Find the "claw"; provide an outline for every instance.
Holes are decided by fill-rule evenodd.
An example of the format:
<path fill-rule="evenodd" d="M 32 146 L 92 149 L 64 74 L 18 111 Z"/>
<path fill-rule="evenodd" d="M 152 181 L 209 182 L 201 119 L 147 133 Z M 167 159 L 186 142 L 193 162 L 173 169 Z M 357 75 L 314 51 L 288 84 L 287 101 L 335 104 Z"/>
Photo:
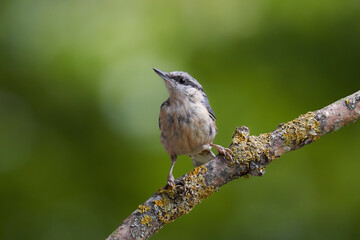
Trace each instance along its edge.
<path fill-rule="evenodd" d="M 233 160 L 231 155 L 234 153 L 228 148 L 223 147 L 219 145 L 213 144 L 209 144 L 212 146 L 216 148 L 219 154 L 221 154 L 225 156 L 225 158 L 231 161 Z"/>

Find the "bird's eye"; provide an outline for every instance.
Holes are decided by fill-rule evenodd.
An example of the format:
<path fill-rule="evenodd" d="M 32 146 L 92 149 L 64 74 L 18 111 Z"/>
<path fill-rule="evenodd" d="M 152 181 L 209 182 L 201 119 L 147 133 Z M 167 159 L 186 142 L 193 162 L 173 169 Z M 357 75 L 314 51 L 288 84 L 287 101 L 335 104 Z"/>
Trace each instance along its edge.
<path fill-rule="evenodd" d="M 183 77 L 179 77 L 178 81 L 180 84 L 184 84 L 185 83 L 185 79 Z"/>

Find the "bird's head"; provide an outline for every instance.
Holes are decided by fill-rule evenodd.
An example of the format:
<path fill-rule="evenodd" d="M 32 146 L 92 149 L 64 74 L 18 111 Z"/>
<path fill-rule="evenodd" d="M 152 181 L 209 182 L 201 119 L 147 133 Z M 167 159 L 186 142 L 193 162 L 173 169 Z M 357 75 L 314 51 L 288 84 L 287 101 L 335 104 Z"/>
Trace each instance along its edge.
<path fill-rule="evenodd" d="M 155 68 L 152 69 L 164 80 L 164 81 L 170 95 L 170 97 L 176 98 L 181 97 L 179 98 L 190 97 L 199 94 L 203 95 L 205 93 L 204 92 L 201 85 L 192 76 L 185 72 L 180 71 L 166 72 L 160 70 Z"/>

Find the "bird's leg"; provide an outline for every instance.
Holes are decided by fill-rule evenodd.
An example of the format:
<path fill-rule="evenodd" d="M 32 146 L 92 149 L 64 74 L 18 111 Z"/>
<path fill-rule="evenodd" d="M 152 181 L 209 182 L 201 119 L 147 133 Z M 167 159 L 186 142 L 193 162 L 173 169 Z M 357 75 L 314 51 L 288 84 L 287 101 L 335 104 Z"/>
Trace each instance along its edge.
<path fill-rule="evenodd" d="M 168 176 L 168 184 L 171 188 L 175 188 L 175 184 L 174 180 L 175 181 L 174 177 L 172 173 L 174 165 L 177 159 L 177 156 L 176 155 L 172 155 L 171 157 L 171 161 L 172 161 L 170 170 Z"/>
<path fill-rule="evenodd" d="M 222 147 L 222 146 L 211 143 L 210 146 L 215 147 L 217 149 L 218 153 L 224 155 L 225 157 L 226 158 L 232 161 L 232 156 L 230 155 L 234 153 L 228 148 Z"/>

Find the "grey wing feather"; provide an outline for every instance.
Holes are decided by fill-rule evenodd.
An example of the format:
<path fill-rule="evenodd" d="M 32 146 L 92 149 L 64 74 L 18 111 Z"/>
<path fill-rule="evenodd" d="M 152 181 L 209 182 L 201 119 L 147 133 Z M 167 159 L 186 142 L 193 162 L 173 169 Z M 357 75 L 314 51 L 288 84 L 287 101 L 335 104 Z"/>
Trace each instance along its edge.
<path fill-rule="evenodd" d="M 208 111 L 211 118 L 215 120 L 216 120 L 215 114 L 214 113 L 209 103 L 208 99 L 206 95 L 205 94 L 202 102 L 205 106 Z"/>
<path fill-rule="evenodd" d="M 160 107 L 160 112 L 161 112 L 163 107 L 168 107 L 170 105 L 169 100 L 168 98 L 167 100 L 162 103 Z M 158 120 L 159 128 L 161 131 L 161 125 L 160 116 Z"/>

